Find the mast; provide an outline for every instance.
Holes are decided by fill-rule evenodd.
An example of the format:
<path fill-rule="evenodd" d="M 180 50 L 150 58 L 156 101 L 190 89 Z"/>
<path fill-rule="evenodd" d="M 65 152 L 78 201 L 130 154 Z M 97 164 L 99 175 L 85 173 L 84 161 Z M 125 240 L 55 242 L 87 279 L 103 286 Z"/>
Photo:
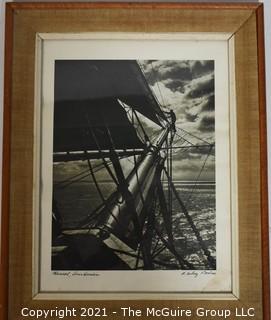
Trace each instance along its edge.
<path fill-rule="evenodd" d="M 70 61 L 60 61 L 56 66 L 56 75 L 61 74 L 65 81 L 65 87 L 56 77 L 54 127 L 54 162 L 84 161 L 88 166 L 89 171 L 87 175 L 91 177 L 102 203 L 75 229 L 62 231 L 62 236 L 67 237 L 69 243 L 81 236 L 91 245 L 99 248 L 102 257 L 107 254 L 112 261 L 130 269 L 154 269 L 156 265 L 171 269 L 193 269 L 193 265 L 187 261 L 176 249 L 172 228 L 173 196 L 177 199 L 181 210 L 188 221 L 211 267 L 215 268 L 215 262 L 200 235 L 174 185 L 172 174 L 173 143 L 176 131 L 175 123 L 176 119 L 174 112 L 163 112 L 157 100 L 153 94 L 138 64 L 134 61 L 74 61 L 70 70 L 65 67 Z M 116 189 L 107 199 L 103 196 L 92 162 L 99 159 L 103 168 L 115 183 Z M 159 133 L 155 139 L 150 140 L 139 118 L 137 113 L 159 126 Z M 126 177 L 120 159 L 134 157 L 134 167 Z M 161 261 L 157 258 L 163 251 L 168 251 L 175 259 L 176 263 Z M 168 190 L 166 195 L 162 182 L 162 172 L 167 179 Z M 85 268 L 95 268 L 91 256 Z M 141 137 L 134 121 L 135 117 L 144 136 Z M 54 200 L 54 217 L 56 221 L 56 204 Z M 132 122 L 128 115 L 129 109 L 132 113 Z M 59 226 L 54 234 L 59 235 Z M 84 77 L 88 81 L 81 81 Z"/>
<path fill-rule="evenodd" d="M 137 165 L 126 180 L 121 173 L 121 168 L 117 169 L 117 159 L 112 156 L 111 160 L 113 164 L 122 188 L 116 196 L 116 198 L 110 207 L 105 209 L 110 211 L 110 213 L 106 220 L 102 222 L 110 231 L 120 236 L 129 229 L 130 219 L 134 218 L 138 220 L 139 225 L 142 225 L 142 212 L 148 195 L 152 185 L 157 176 L 157 172 L 158 168 L 162 168 L 165 160 L 164 153 L 161 153 L 161 148 L 165 145 L 170 129 L 170 125 L 168 125 L 160 134 L 154 145 L 149 147 L 141 158 Z M 127 211 L 133 212 L 136 217 L 131 217 Z M 131 200 L 128 199 L 129 197 L 133 199 L 133 205 L 131 204 Z M 123 222 L 120 224 L 117 222 L 119 221 Z"/>

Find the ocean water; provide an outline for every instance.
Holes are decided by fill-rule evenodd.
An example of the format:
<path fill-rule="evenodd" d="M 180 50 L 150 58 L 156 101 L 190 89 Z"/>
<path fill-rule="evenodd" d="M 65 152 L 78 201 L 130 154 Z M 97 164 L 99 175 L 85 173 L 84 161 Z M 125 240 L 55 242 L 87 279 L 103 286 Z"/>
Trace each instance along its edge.
<path fill-rule="evenodd" d="M 195 226 L 200 233 L 200 235 L 211 255 L 215 258 L 216 256 L 216 214 L 215 183 L 211 182 L 200 182 L 196 184 L 194 182 L 184 181 L 178 181 L 174 183 L 180 197 L 185 204 L 189 214 L 191 216 Z M 173 198 L 173 205 L 172 220 L 174 221 L 173 226 L 173 232 L 175 243 L 175 247 L 178 252 L 197 269 L 210 269 L 201 247 L 187 219 L 180 208 L 177 200 Z M 164 187 L 165 191 L 168 188 Z"/>
<path fill-rule="evenodd" d="M 201 181 L 196 184 L 190 181 L 175 181 L 174 183 L 180 197 L 185 204 L 188 211 L 206 246 L 214 258 L 216 255 L 216 225 L 215 202 L 215 182 L 205 182 Z M 54 196 L 57 202 L 58 209 L 62 218 L 63 228 L 77 228 L 101 202 L 99 195 L 93 183 L 85 182 L 74 183 L 66 188 L 54 188 Z M 201 247 L 187 219 L 183 213 L 177 200 L 173 195 L 172 210 L 172 229 L 175 248 L 180 255 L 187 261 L 193 264 L 196 269 L 210 269 Z M 110 194 L 116 189 L 112 182 L 99 183 L 102 192 L 105 196 Z M 168 250 L 163 250 L 157 258 L 168 263 L 174 263 L 174 258 Z M 162 226 L 163 222 L 161 216 L 157 215 L 157 223 Z M 167 183 L 163 183 L 165 194 L 167 194 Z M 163 267 L 158 268 L 163 270 Z"/>

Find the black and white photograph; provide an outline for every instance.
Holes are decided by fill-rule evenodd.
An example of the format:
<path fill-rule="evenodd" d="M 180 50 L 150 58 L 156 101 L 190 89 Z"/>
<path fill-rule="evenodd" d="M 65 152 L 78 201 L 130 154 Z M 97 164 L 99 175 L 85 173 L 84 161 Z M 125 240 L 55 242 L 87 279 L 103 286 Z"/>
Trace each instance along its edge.
<path fill-rule="evenodd" d="M 261 320 L 268 314 L 268 203 L 265 69 L 264 56 L 264 13 L 262 4 L 138 3 L 45 3 L 38 4 L 14 3 L 7 5 L 4 75 L 3 205 L 2 252 L 3 257 L 1 303 L 4 316 L 13 318 L 44 315 L 52 318 L 105 316 L 109 319 L 131 317 L 216 317 L 252 316 Z"/>
<path fill-rule="evenodd" d="M 51 235 L 51 271 L 132 270 L 198 270 L 213 271 L 217 270 L 216 211 L 215 71 L 215 60 L 55 60 L 54 67 L 53 156 L 52 220 Z"/>

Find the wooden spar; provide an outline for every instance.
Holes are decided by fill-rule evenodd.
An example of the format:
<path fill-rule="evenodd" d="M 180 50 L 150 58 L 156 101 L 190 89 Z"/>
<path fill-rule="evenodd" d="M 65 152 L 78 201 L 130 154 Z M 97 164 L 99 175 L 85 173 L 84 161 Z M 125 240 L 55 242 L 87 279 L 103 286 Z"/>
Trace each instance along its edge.
<path fill-rule="evenodd" d="M 127 178 L 128 190 L 134 200 L 134 205 L 139 221 L 141 220 L 141 214 L 144 204 L 153 182 L 156 177 L 156 171 L 159 165 L 164 162 L 164 157 L 159 153 L 167 138 L 170 130 L 170 124 L 161 133 L 156 141 L 155 145 L 151 147 L 149 151 L 143 156 L 138 165 Z M 109 230 L 119 236 L 123 235 L 124 236 L 132 230 L 132 216 L 128 209 L 126 202 L 120 190 L 115 200 L 109 207 L 110 214 L 105 221 L 102 222 Z M 116 222 L 121 220 L 121 226 Z"/>
<path fill-rule="evenodd" d="M 110 158 L 110 150 L 101 150 L 101 152 L 97 150 L 98 151 L 89 151 L 83 152 L 85 151 L 79 152 L 72 152 L 54 153 L 53 157 L 53 161 L 56 162 L 64 162 L 82 160 L 93 159 Z M 116 152 L 119 157 L 139 155 L 143 154 L 144 150 L 144 149 L 126 149 L 121 150 L 116 150 Z"/>

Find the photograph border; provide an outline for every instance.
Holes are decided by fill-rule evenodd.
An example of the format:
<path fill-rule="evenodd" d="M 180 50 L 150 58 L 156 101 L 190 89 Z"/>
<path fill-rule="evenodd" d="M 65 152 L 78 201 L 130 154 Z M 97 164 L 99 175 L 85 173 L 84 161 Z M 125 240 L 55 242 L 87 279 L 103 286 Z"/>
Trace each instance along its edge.
<path fill-rule="evenodd" d="M 13 90 L 16 80 L 15 74 L 14 61 L 16 54 L 18 59 L 19 52 L 13 52 L 19 40 L 15 31 L 24 18 L 29 27 L 33 18 L 27 14 L 31 11 L 41 13 L 50 12 L 52 17 L 56 15 L 55 10 L 62 12 L 72 11 L 79 16 L 87 9 L 96 11 L 97 17 L 103 8 L 112 12 L 116 9 L 131 10 L 147 10 L 159 16 L 159 9 L 168 12 L 173 9 L 179 11 L 193 10 L 195 16 L 200 12 L 204 11 L 208 13 L 214 10 L 227 11 L 228 15 L 246 12 L 242 17 L 235 17 L 241 24 L 235 26 L 235 32 L 244 32 L 248 38 L 248 31 L 244 30 L 244 26 L 254 14 L 255 16 L 252 23 L 256 27 L 257 55 L 258 90 L 254 89 L 254 93 L 258 96 L 259 114 L 259 128 L 254 129 L 258 131 L 260 148 L 258 163 L 260 174 L 260 197 L 261 219 L 261 228 L 255 232 L 261 240 L 261 263 L 261 273 L 262 279 L 255 280 L 262 288 L 262 296 L 261 301 L 263 313 L 263 319 L 269 319 L 270 306 L 269 293 L 269 272 L 268 227 L 267 157 L 266 112 L 265 83 L 263 14 L 263 5 L 257 3 L 235 4 L 226 3 L 222 4 L 206 3 L 121 3 L 15 3 L 7 3 L 6 10 L 6 34 L 5 57 L 4 114 L 3 172 L 2 220 L 1 233 L 1 268 L 0 272 L 1 288 L 0 296 L 1 306 L 0 313 L 4 319 L 8 319 L 8 294 L 10 287 L 15 285 L 14 281 L 10 284 L 9 270 L 10 258 L 10 248 L 15 245 L 10 238 L 9 228 L 16 216 L 16 212 L 12 212 L 11 205 L 14 201 L 19 201 L 23 199 L 13 194 L 14 189 L 12 185 L 13 153 L 14 140 L 19 139 L 18 134 L 14 136 L 13 123 L 20 120 L 13 112 L 12 107 L 14 103 Z M 17 304 L 28 301 L 30 297 L 24 296 L 25 292 L 17 292 L 24 297 L 13 297 Z M 223 25 L 209 27 L 220 33 Z M 246 46 L 240 37 L 237 41 L 237 47 Z M 204 26 L 201 31 L 205 33 L 209 26 Z M 116 303 L 111 302 L 111 307 L 116 308 Z M 189 31 L 191 26 L 187 25 L 185 29 Z M 27 39 L 31 45 L 32 38 Z M 29 287 L 29 282 L 24 284 Z M 38 33 L 41 30 L 33 30 Z M 15 292 L 11 289 L 10 294 Z M 32 256 L 31 252 L 27 254 Z"/>
<path fill-rule="evenodd" d="M 104 59 L 118 59 L 124 54 L 126 59 L 135 58 L 138 53 L 143 60 L 155 55 L 158 60 L 157 50 L 152 50 L 150 45 L 154 40 L 163 52 L 162 56 L 170 56 L 172 60 L 184 57 L 180 61 L 187 58 L 194 60 L 198 57 L 214 59 L 217 67 L 215 73 L 217 93 L 216 104 L 221 104 L 216 110 L 216 116 L 219 120 L 216 127 L 223 127 L 227 134 L 217 134 L 218 147 L 215 153 L 221 166 L 225 166 L 224 179 L 221 175 L 216 183 L 218 186 L 217 191 L 219 195 L 216 208 L 220 213 L 221 220 L 216 220 L 216 225 L 222 232 L 217 231 L 216 241 L 220 244 L 218 251 L 219 268 L 214 276 L 200 274 L 203 270 L 195 270 L 198 278 L 192 279 L 192 274 L 180 276 L 180 270 L 175 270 L 175 281 L 172 274 L 168 274 L 168 279 L 171 283 L 179 283 L 179 291 L 177 284 L 175 290 L 156 290 L 152 292 L 151 285 L 146 286 L 150 289 L 133 291 L 131 286 L 126 290 L 116 290 L 100 292 L 94 289 L 88 292 L 84 288 L 80 291 L 74 288 L 74 299 L 102 299 L 104 295 L 108 299 L 153 299 L 211 299 L 237 299 L 239 294 L 238 273 L 238 231 L 236 227 L 238 223 L 237 192 L 237 170 L 234 159 L 236 155 L 236 117 L 235 94 L 233 89 L 235 85 L 234 74 L 234 58 L 233 41 L 230 34 L 192 33 L 180 33 L 170 34 L 160 33 L 152 34 L 130 33 L 100 33 L 68 34 L 62 35 L 53 33 L 36 35 L 36 85 L 35 118 L 36 132 L 34 144 L 35 163 L 34 182 L 35 187 L 34 194 L 34 213 L 34 263 L 33 267 L 35 279 L 35 289 L 33 293 L 37 299 L 50 298 L 50 294 L 55 296 L 59 299 L 66 299 L 68 290 L 59 293 L 39 290 L 39 253 L 43 250 L 43 258 L 48 254 L 48 250 L 42 249 L 46 247 L 45 241 L 39 243 L 39 233 L 44 230 L 41 215 L 36 214 L 43 211 L 40 201 L 40 194 L 39 185 L 42 180 L 43 192 L 50 184 L 47 178 L 47 174 L 51 169 L 47 166 L 46 174 L 40 176 L 40 164 L 43 160 L 40 149 L 40 127 L 44 129 L 47 125 L 45 119 L 40 114 L 43 105 L 53 108 L 47 93 L 41 93 L 41 86 L 46 87 L 46 82 L 52 83 L 52 81 L 41 80 L 41 69 L 46 70 L 46 57 L 52 49 L 58 59 L 81 59 L 82 54 L 86 60 L 84 53 L 98 45 L 99 49 L 102 41 L 106 47 L 106 41 L 110 39 L 110 47 L 115 52 L 108 55 L 106 49 L 100 49 L 95 55 L 95 60 L 100 53 Z M 203 292 L 199 289 L 191 290 L 192 283 L 205 281 L 217 284 L 207 291 L 205 283 Z M 199 54 L 195 53 L 192 58 L 188 48 L 195 45 L 196 40 L 196 45 L 205 48 L 204 53 Z M 137 53 L 130 53 L 129 44 L 133 46 L 133 41 L 143 41 L 143 47 L 139 50 L 135 49 Z M 182 46 L 184 40 L 186 53 L 178 54 L 172 54 L 173 50 L 167 52 L 165 48 L 168 44 L 176 48 L 176 52 L 180 51 Z M 226 280 L 221 278 L 222 272 L 231 284 L 231 288 L 223 291 L 217 283 L 225 287 Z M 137 279 L 134 272 L 131 276 L 132 281 L 145 283 L 142 272 Z M 99 281 L 109 280 L 104 272 L 96 270 L 100 277 Z M 64 282 L 70 283 L 72 277 L 67 280 L 63 276 L 63 288 L 66 287 Z M 60 278 L 56 276 L 54 286 L 62 282 Z M 86 283 L 95 285 L 95 279 L 88 279 Z M 48 287 L 51 278 L 49 273 L 45 282 Z M 223 207 L 224 197 L 227 193 L 227 206 Z M 49 129 L 46 129 L 46 137 L 50 136 L 51 129 L 49 124 Z M 221 244 L 226 237 L 230 239 L 227 245 Z M 224 71 L 218 68 L 221 59 Z M 43 143 L 47 145 L 53 138 L 49 138 Z M 145 44 L 148 52 L 141 53 Z M 226 143 L 231 150 L 224 152 Z M 224 91 L 224 82 L 228 82 L 228 77 L 230 80 Z M 181 287 L 182 281 L 186 281 L 186 286 Z M 43 200 L 47 213 L 49 209 Z M 77 41 L 80 49 L 75 49 Z M 47 160 L 50 152 L 45 152 Z M 231 254 L 231 258 L 226 255 L 226 251 Z M 161 277 L 166 279 L 166 275 L 161 273 Z M 44 271 L 43 280 L 48 272 Z M 48 219 L 45 227 L 48 231 Z M 213 53 L 217 48 L 220 53 Z M 41 126 L 39 119 L 43 119 Z M 227 230 L 222 237 L 223 230 Z M 46 265 L 46 258 L 42 266 Z M 148 278 L 152 275 L 148 271 Z M 230 95 L 233 98 L 228 102 Z M 229 119 L 223 119 L 229 115 Z M 46 118 L 51 116 L 47 113 Z M 233 135 L 228 133 L 233 131 Z M 217 172 L 219 168 L 213 170 Z M 51 57 L 50 61 L 55 58 Z M 43 50 L 46 54 L 42 54 Z"/>

